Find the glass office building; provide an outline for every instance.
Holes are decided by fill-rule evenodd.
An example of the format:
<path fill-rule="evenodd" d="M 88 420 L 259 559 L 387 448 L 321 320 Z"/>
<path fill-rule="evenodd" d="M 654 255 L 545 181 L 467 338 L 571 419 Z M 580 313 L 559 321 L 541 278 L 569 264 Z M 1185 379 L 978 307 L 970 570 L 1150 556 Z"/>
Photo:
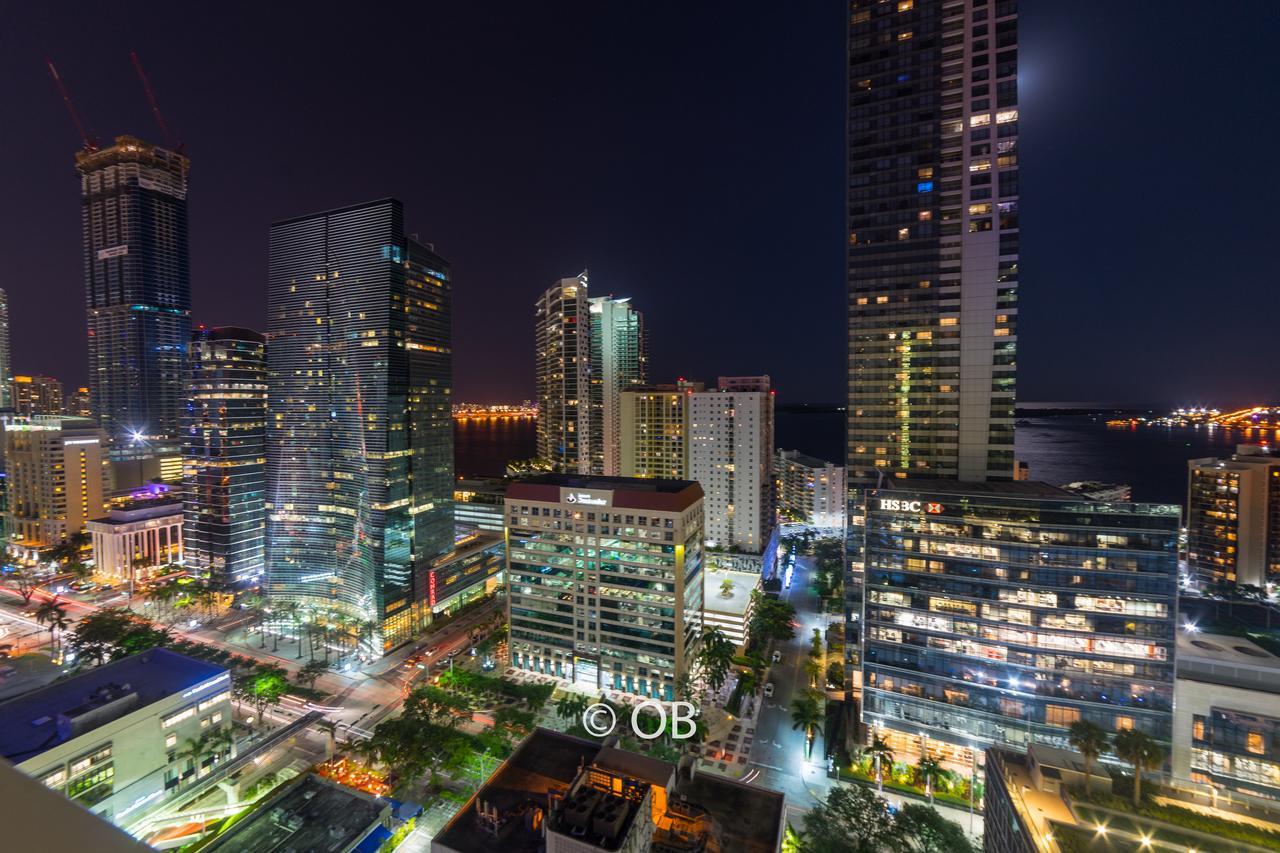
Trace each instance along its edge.
<path fill-rule="evenodd" d="M 191 375 L 183 436 L 184 488 L 184 517 L 183 532 L 186 566 L 222 589 L 242 587 L 258 580 L 264 571 L 267 388 L 266 341 L 262 333 L 238 327 L 197 328 L 188 349 Z"/>
<path fill-rule="evenodd" d="M 190 334 L 190 295 L 187 194 L 189 162 L 186 157 L 126 135 L 107 148 L 76 153 L 76 166 L 81 178 L 84 276 L 86 287 L 90 389 L 93 413 L 113 441 L 124 444 L 178 436 L 187 395 L 185 353 Z"/>
<path fill-rule="evenodd" d="M 453 545 L 453 491 L 451 281 L 448 263 L 429 247 L 406 237 L 401 202 L 386 199 L 273 224 L 270 234 L 269 280 L 267 558 L 269 595 L 377 623 L 384 649 L 405 641 L 429 619 L 425 565 Z"/>
<path fill-rule="evenodd" d="M 591 690 L 610 689 L 653 698 L 673 700 L 677 683 L 690 670 L 700 633 L 702 607 L 703 535 L 703 491 L 697 483 L 684 480 L 618 478 L 547 474 L 513 482 L 506 492 L 508 612 L 511 663 L 514 667 L 552 675 Z"/>
<path fill-rule="evenodd" d="M 908 481 L 900 488 L 870 492 L 866 511 L 863 679 L 863 720 L 870 727 L 887 730 L 905 753 L 925 749 L 968 765 L 971 751 L 999 744 L 1021 749 L 1031 742 L 1065 748 L 1067 727 L 1078 719 L 1088 719 L 1110 732 L 1136 727 L 1168 743 L 1173 702 L 1179 506 L 1098 502 L 1040 483 L 975 484 L 939 481 Z"/>
<path fill-rule="evenodd" d="M 616 476 L 621 473 L 621 443 L 622 439 L 621 392 L 642 386 L 647 380 L 647 344 L 643 315 L 631 305 L 629 297 L 619 298 L 610 296 L 589 298 L 590 340 L 590 474 Z"/>

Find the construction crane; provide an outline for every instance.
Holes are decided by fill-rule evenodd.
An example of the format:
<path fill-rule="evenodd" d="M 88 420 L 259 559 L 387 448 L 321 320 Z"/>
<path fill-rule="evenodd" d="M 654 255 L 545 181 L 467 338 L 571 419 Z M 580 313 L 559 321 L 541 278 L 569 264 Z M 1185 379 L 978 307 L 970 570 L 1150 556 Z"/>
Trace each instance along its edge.
<path fill-rule="evenodd" d="M 179 142 L 175 145 L 173 136 L 163 116 L 148 78 L 144 70 L 136 51 L 131 51 L 130 55 L 133 66 L 143 86 L 149 104 L 158 126 L 162 133 L 166 146 L 180 154 L 183 153 L 184 144 Z"/>
<path fill-rule="evenodd" d="M 81 138 L 84 150 L 88 152 L 97 151 L 99 146 L 96 138 L 90 135 L 80 117 L 68 90 L 51 59 L 46 58 L 46 64 L 62 98 L 72 120 Z"/>

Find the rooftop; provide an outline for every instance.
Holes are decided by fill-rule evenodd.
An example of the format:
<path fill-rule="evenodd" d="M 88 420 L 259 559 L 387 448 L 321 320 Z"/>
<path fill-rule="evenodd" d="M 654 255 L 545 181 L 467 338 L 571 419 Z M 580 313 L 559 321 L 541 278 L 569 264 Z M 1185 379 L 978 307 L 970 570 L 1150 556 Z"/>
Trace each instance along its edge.
<path fill-rule="evenodd" d="M 1179 631 L 1177 639 L 1177 652 L 1176 665 L 1178 678 L 1220 685 L 1280 694 L 1280 658 L 1267 651 L 1245 638 L 1199 632 Z"/>
<path fill-rule="evenodd" d="M 310 773 L 273 797 L 223 835 L 205 847 L 205 851 L 252 851 L 262 853 L 306 851 L 310 853 L 345 853 L 376 829 L 391 812 L 391 803 Z"/>
<path fill-rule="evenodd" d="M 508 487 L 506 495 L 507 500 L 526 500 L 556 503 L 562 502 L 561 490 L 582 490 L 612 492 L 612 497 L 606 505 L 618 508 L 644 509 L 661 511 L 680 512 L 690 507 L 703 497 L 702 487 L 694 481 L 673 479 L 614 477 L 548 473 L 519 478 Z"/>
<path fill-rule="evenodd" d="M 779 457 L 786 461 L 811 469 L 824 469 L 828 467 L 841 467 L 839 464 L 827 461 L 805 454 L 798 450 L 789 450 L 779 449 L 778 452 Z"/>
<path fill-rule="evenodd" d="M 551 808 L 552 794 L 566 797 L 586 767 L 593 766 L 665 790 L 668 794 L 650 799 L 665 811 L 655 821 L 660 830 L 673 831 L 696 823 L 716 836 L 719 850 L 771 853 L 777 848 L 782 827 L 784 798 L 781 793 L 753 787 L 713 775 L 686 776 L 671 763 L 643 755 L 602 746 L 592 741 L 540 728 L 535 730 L 479 790 L 476 795 L 434 839 L 432 850 L 461 853 L 488 853 L 494 849 L 511 853 L 529 853 L 543 849 L 542 822 Z M 578 841 L 597 846 L 585 838 Z"/>
<path fill-rule="evenodd" d="M 0 704 L 0 755 L 17 765 L 58 745 L 116 720 L 174 694 L 184 692 L 215 679 L 230 678 L 225 668 L 161 648 L 156 648 L 112 662 L 4 702 Z"/>
<path fill-rule="evenodd" d="M 757 572 L 747 572 L 719 569 L 704 572 L 704 606 L 707 610 L 739 616 L 744 616 L 750 602 L 751 592 L 761 585 L 761 574 Z M 726 579 L 734 583 L 731 597 L 725 597 L 720 589 Z"/>
<path fill-rule="evenodd" d="M 875 491 L 889 493 L 901 491 L 935 494 L 976 495 L 989 495 L 1030 498 L 1056 498 L 1070 500 L 1081 500 L 1080 495 L 1047 483 L 1036 481 L 1007 481 L 975 482 L 913 478 L 892 480 L 892 484 Z"/>
<path fill-rule="evenodd" d="M 123 525 L 149 519 L 183 514 L 184 505 L 180 497 L 139 498 L 131 500 L 121 507 L 111 509 L 107 516 L 90 520 L 95 524 L 110 525 Z"/>

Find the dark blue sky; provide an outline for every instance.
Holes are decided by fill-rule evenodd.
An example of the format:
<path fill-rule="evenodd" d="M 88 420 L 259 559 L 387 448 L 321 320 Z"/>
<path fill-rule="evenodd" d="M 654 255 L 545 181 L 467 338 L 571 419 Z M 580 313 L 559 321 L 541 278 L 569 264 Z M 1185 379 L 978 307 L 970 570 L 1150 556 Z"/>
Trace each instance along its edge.
<path fill-rule="evenodd" d="M 23 5 L 0 18 L 0 284 L 10 292 L 15 370 L 86 379 L 75 133 L 41 61 L 52 56 L 97 135 L 158 135 L 127 55 L 139 51 L 167 116 L 192 156 L 191 245 L 196 322 L 263 326 L 265 315 L 266 228 L 272 220 L 392 194 L 404 200 L 409 226 L 453 262 L 456 282 L 456 385 L 458 398 L 486 401 L 527 397 L 532 391 L 532 305 L 551 280 L 590 267 L 595 292 L 633 296 L 650 321 L 654 378 L 771 372 L 784 401 L 838 401 L 844 393 L 843 171 L 844 7 L 843 3 L 418 3 L 394 13 L 375 4 L 186 4 L 159 15 L 155 4 Z M 1274 47 L 1280 34 L 1280 3 L 1132 3 L 1026 0 L 1022 17 L 1022 250 L 1019 397 L 1023 400 L 1207 401 L 1221 404 L 1278 398 L 1275 368 L 1274 151 L 1280 127 Z"/>

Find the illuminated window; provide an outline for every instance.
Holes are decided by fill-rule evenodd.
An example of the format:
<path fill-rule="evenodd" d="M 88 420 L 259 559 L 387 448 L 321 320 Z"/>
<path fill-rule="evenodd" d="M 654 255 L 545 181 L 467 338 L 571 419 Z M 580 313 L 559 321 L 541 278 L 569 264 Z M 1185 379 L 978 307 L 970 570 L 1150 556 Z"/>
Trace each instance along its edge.
<path fill-rule="evenodd" d="M 913 37 L 912 31 L 905 31 L 898 33 L 897 38 L 898 41 L 901 42 L 909 40 Z"/>
<path fill-rule="evenodd" d="M 171 733 L 166 735 L 165 740 L 165 744 L 166 748 L 171 748 L 176 746 L 177 740 L 177 734 Z"/>
<path fill-rule="evenodd" d="M 990 171 L 991 163 L 989 158 L 982 158 L 982 159 L 971 161 L 969 168 L 969 172 L 985 172 Z"/>
<path fill-rule="evenodd" d="M 1193 724 L 1193 739 L 1203 741 L 1205 738 L 1205 722 L 1204 717 L 1198 715 L 1194 717 Z"/>
<path fill-rule="evenodd" d="M 1262 733 L 1250 731 L 1246 735 L 1246 748 L 1248 752 L 1255 754 L 1264 754 L 1265 750 Z"/>
<path fill-rule="evenodd" d="M 1001 328 L 997 328 L 993 330 L 993 335 L 998 337 L 1009 336 L 1011 331 L 1006 327 Z"/>
<path fill-rule="evenodd" d="M 902 12 L 910 11 L 914 6 L 913 0 L 899 0 L 897 7 L 897 11 L 901 13 Z"/>
<path fill-rule="evenodd" d="M 870 90 L 872 86 L 870 79 L 864 79 L 857 82 L 857 84 L 859 89 L 866 90 Z"/>
<path fill-rule="evenodd" d="M 897 240 L 904 240 L 909 239 L 909 228 L 899 228 L 897 232 Z"/>
<path fill-rule="evenodd" d="M 868 305 L 868 297 L 859 297 L 855 300 L 857 305 Z"/>
<path fill-rule="evenodd" d="M 939 326 L 956 326 L 958 323 L 958 318 L 954 317 L 944 317 L 939 320 Z"/>
<path fill-rule="evenodd" d="M 1051 725 L 1066 727 L 1080 719 L 1080 713 L 1079 709 L 1063 706 L 1048 704 L 1045 708 L 1046 722 Z"/>
<path fill-rule="evenodd" d="M 927 210 L 923 210 L 918 212 L 918 221 L 930 221 L 932 218 L 932 211 Z"/>
<path fill-rule="evenodd" d="M 884 295 L 876 296 L 876 304 L 884 304 L 888 302 L 888 297 Z"/>
<path fill-rule="evenodd" d="M 1134 721 L 1132 717 L 1122 715 L 1116 717 L 1116 729 L 1118 732 L 1132 730 L 1134 727 Z"/>
<path fill-rule="evenodd" d="M 983 113 L 985 114 L 974 115 L 969 118 L 969 127 L 977 127 L 988 126 L 990 123 L 990 113 Z"/>
<path fill-rule="evenodd" d="M 992 212 L 992 207 L 991 203 L 983 203 L 979 204 L 971 204 L 968 208 L 968 212 L 970 216 L 981 216 L 988 215 Z"/>
<path fill-rule="evenodd" d="M 1018 119 L 1018 109 L 1010 109 L 1012 110 L 1000 111 L 997 114 L 997 123 L 1002 124 L 1017 121 Z"/>
<path fill-rule="evenodd" d="M 924 179 L 933 177 L 933 167 L 929 166 L 918 168 L 917 177 Z"/>

